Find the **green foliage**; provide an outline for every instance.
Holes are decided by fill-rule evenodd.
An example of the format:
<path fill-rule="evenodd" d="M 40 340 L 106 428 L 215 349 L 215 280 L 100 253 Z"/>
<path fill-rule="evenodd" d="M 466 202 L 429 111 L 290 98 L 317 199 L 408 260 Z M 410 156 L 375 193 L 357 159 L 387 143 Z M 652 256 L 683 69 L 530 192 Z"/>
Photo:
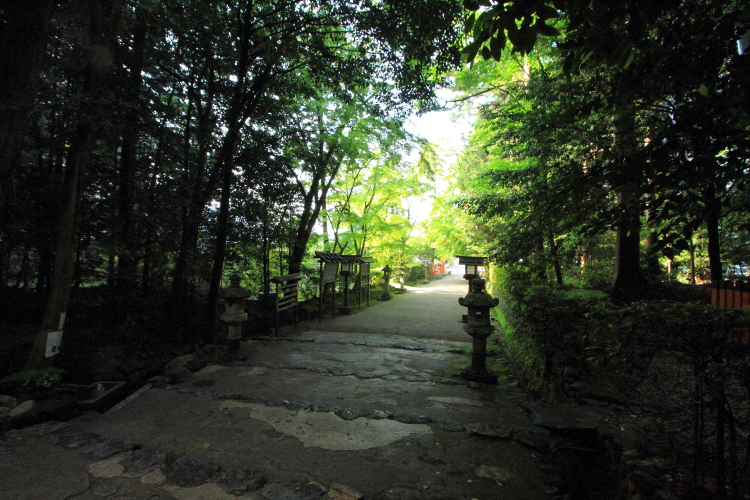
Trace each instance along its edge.
<path fill-rule="evenodd" d="M 65 370 L 52 367 L 39 370 L 27 370 L 9 375 L 0 380 L 0 385 L 29 387 L 30 386 L 41 388 L 48 388 L 60 381 Z"/>

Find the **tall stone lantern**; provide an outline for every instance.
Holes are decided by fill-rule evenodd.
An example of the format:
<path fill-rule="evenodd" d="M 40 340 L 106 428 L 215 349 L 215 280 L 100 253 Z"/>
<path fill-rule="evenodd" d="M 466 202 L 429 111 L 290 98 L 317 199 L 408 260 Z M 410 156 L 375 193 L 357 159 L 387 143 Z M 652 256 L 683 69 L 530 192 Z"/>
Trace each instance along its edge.
<path fill-rule="evenodd" d="M 230 278 L 230 286 L 224 289 L 219 292 L 219 297 L 225 301 L 226 305 L 225 311 L 220 317 L 221 321 L 227 324 L 228 328 L 227 340 L 228 346 L 227 357 L 236 357 L 239 352 L 242 327 L 242 323 L 247 320 L 248 316 L 244 309 L 244 301 L 251 293 L 240 286 L 241 279 L 237 274 L 233 274 Z"/>
<path fill-rule="evenodd" d="M 500 299 L 494 298 L 484 291 L 485 280 L 476 277 L 471 282 L 471 291 L 464 297 L 459 299 L 459 304 L 468 308 L 468 319 L 464 329 L 473 339 L 472 354 L 472 364 L 460 372 L 465 380 L 490 384 L 497 383 L 497 375 L 486 368 L 486 346 L 487 338 L 493 333 L 494 328 L 491 324 L 490 309 L 498 305 Z"/>
<path fill-rule="evenodd" d="M 383 271 L 384 283 L 383 291 L 382 295 L 380 299 L 382 301 L 386 301 L 391 299 L 390 292 L 390 280 L 392 269 L 387 265 L 381 270 Z"/>

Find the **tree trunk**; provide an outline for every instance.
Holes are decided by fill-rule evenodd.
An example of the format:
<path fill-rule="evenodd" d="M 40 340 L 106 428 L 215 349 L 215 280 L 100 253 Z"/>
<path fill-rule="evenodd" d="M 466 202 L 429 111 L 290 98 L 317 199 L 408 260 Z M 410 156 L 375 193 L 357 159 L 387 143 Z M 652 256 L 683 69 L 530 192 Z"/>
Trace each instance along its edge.
<path fill-rule="evenodd" d="M 82 89 L 84 100 L 74 135 L 71 139 L 65 170 L 64 191 L 58 213 L 58 221 L 52 279 L 48 298 L 39 332 L 35 338 L 26 369 L 47 367 L 51 365 L 51 357 L 46 357 L 46 349 L 49 333 L 63 330 L 66 311 L 71 290 L 74 252 L 76 251 L 78 218 L 84 161 L 92 135 L 99 111 L 98 100 L 105 86 L 103 75 L 111 65 L 111 56 L 114 52 L 114 41 L 121 10 L 119 0 L 113 0 L 107 13 L 103 5 L 94 2 L 90 3 L 91 51 L 92 56 L 87 64 Z"/>
<path fill-rule="evenodd" d="M 620 192 L 618 196 L 618 203 L 624 210 L 621 220 L 617 228 L 616 247 L 615 271 L 612 289 L 621 292 L 634 292 L 646 285 L 646 280 L 640 265 L 640 231 L 641 227 L 640 212 L 626 192 Z"/>
<path fill-rule="evenodd" d="M 129 61 L 130 77 L 128 81 L 127 101 L 129 105 L 126 115 L 121 154 L 118 205 L 120 250 L 118 265 L 118 302 L 116 318 L 117 323 L 124 321 L 127 315 L 127 305 L 135 287 L 135 279 L 137 263 L 136 251 L 134 191 L 135 187 L 135 175 L 137 167 L 137 150 L 140 134 L 140 125 L 138 101 L 140 97 L 142 85 L 142 72 L 145 48 L 146 24 L 140 7 L 136 13 L 136 24 L 133 34 L 133 46 Z"/>
<path fill-rule="evenodd" d="M 643 288 L 647 282 L 640 264 L 640 247 L 641 215 L 640 202 L 637 188 L 641 185 L 637 177 L 629 174 L 637 172 L 638 165 L 631 165 L 638 146 L 635 129 L 635 118 L 633 109 L 629 109 L 621 115 L 615 116 L 615 141 L 620 159 L 620 175 L 623 180 L 617 195 L 617 203 L 621 213 L 616 229 L 616 250 L 615 266 L 612 290 L 632 296 L 637 296 L 639 289 Z"/>
<path fill-rule="evenodd" d="M 26 369 L 47 367 L 51 365 L 51 358 L 45 355 L 47 342 L 49 333 L 63 330 L 66 311 L 72 283 L 74 253 L 76 249 L 77 220 L 75 216 L 77 212 L 77 205 L 80 201 L 79 179 L 82 174 L 84 157 L 90 140 L 92 130 L 90 121 L 86 118 L 82 118 L 82 122 L 78 125 L 75 137 L 72 142 L 65 173 L 65 191 L 58 217 L 58 231 L 56 240 L 52 278 L 48 299 L 39 332 L 35 338 L 31 353 L 27 363 Z"/>
<path fill-rule="evenodd" d="M 0 15 L 0 211 L 1 214 L 11 192 L 17 159 L 22 147 L 23 139 L 31 108 L 39 86 L 41 66 L 44 54 L 50 20 L 56 2 L 52 0 L 4 0 Z"/>
<path fill-rule="evenodd" d="M 222 186 L 215 252 L 208 296 L 207 300 L 206 323 L 204 342 L 209 343 L 216 343 L 216 331 L 215 318 L 219 292 L 223 270 L 226 245 L 229 229 L 229 208 L 231 196 L 232 172 L 233 163 L 228 155 L 224 162 L 222 176 Z M 225 143 L 225 147 L 233 147 L 234 141 L 230 141 L 232 145 Z"/>

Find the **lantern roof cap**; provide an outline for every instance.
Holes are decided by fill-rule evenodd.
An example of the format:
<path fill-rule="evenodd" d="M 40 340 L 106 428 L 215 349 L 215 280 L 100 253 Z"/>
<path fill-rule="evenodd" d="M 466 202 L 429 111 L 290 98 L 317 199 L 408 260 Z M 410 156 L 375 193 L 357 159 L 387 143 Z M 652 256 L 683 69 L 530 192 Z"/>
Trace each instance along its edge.
<path fill-rule="evenodd" d="M 471 265 L 483 265 L 484 261 L 487 257 L 477 256 L 456 256 L 459 260 L 459 265 L 464 265 L 468 264 Z"/>

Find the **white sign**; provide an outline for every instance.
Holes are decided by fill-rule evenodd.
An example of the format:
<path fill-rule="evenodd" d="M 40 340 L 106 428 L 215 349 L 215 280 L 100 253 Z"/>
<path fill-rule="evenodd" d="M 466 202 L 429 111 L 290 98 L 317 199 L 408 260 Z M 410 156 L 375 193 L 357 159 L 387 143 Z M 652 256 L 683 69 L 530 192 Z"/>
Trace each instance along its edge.
<path fill-rule="evenodd" d="M 62 340 L 63 330 L 48 333 L 47 338 L 45 357 L 50 357 L 54 356 L 59 353 L 61 342 Z"/>

